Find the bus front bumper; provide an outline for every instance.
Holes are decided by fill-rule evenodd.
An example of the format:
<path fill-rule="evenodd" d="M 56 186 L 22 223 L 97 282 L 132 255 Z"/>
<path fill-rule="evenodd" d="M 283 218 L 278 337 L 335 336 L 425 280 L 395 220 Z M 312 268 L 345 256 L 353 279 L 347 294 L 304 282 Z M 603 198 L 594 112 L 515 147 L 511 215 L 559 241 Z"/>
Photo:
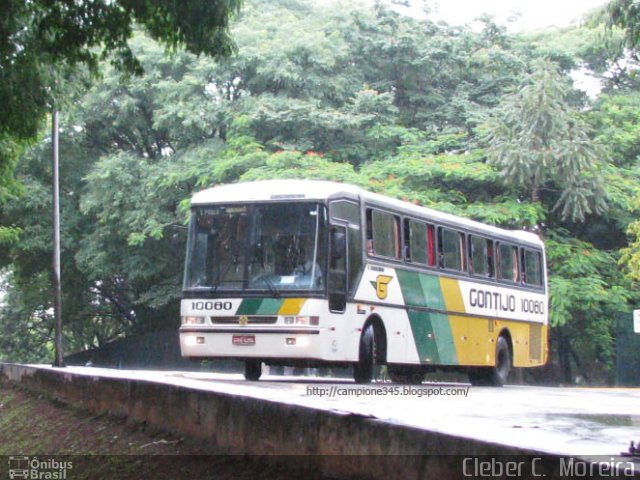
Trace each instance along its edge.
<path fill-rule="evenodd" d="M 324 359 L 323 336 L 320 328 L 271 328 L 267 329 L 253 328 L 236 328 L 196 329 L 183 327 L 180 331 L 180 343 L 182 356 L 190 358 L 235 358 L 239 359 L 250 358 L 277 358 Z"/>

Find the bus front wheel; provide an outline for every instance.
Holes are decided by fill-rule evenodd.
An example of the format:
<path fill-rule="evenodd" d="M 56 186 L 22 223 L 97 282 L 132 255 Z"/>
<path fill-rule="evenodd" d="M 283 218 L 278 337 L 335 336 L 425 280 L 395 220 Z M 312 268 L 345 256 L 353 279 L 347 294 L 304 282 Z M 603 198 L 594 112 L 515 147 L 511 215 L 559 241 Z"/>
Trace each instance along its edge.
<path fill-rule="evenodd" d="M 245 367 L 244 376 L 246 380 L 251 381 L 258 381 L 261 376 L 262 370 L 262 362 L 258 360 L 245 360 Z"/>
<path fill-rule="evenodd" d="M 377 349 L 374 328 L 372 324 L 368 324 L 361 335 L 359 350 L 359 361 L 354 366 L 354 380 L 358 383 L 363 384 L 371 382 L 375 375 L 375 369 L 377 362 Z"/>

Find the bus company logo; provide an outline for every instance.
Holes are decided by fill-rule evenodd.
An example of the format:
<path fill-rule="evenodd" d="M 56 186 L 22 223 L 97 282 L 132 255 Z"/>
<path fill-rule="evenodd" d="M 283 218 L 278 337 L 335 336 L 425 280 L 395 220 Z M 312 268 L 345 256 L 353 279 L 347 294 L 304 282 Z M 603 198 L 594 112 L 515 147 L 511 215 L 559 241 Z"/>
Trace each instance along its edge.
<path fill-rule="evenodd" d="M 388 294 L 388 285 L 393 279 L 393 277 L 385 275 L 378 275 L 375 282 L 372 280 L 371 285 L 375 288 L 377 297 L 382 300 L 386 299 Z"/>
<path fill-rule="evenodd" d="M 66 461 L 60 461 L 53 459 L 42 460 L 35 457 L 31 458 L 27 456 L 8 456 L 9 477 L 11 480 L 16 479 L 53 480 L 63 480 L 67 479 L 67 472 L 73 468 L 72 462 Z"/>
<path fill-rule="evenodd" d="M 249 318 L 246 316 L 240 316 L 238 319 L 238 323 L 241 325 L 247 325 L 249 322 Z"/>

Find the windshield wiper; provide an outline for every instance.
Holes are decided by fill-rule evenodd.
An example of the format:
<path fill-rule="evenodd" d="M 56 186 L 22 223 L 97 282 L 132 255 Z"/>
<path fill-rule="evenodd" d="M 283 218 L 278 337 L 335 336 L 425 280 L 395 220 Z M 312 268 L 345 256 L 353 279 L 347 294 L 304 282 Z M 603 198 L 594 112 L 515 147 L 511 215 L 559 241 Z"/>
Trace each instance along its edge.
<path fill-rule="evenodd" d="M 220 281 L 211 287 L 211 293 L 215 293 L 221 285 L 226 284 L 240 284 L 244 283 L 243 280 L 220 280 Z"/>
<path fill-rule="evenodd" d="M 227 265 L 223 272 L 218 271 L 218 281 L 214 287 L 212 291 L 214 294 L 222 283 L 241 283 L 244 281 L 238 280 L 229 280 L 223 279 L 226 275 L 232 266 L 236 266 L 240 263 L 235 255 Z"/>
<path fill-rule="evenodd" d="M 266 275 L 262 277 L 257 280 L 262 280 L 267 286 L 270 291 L 273 295 L 273 296 L 278 297 L 280 296 L 280 292 L 273 284 Z"/>

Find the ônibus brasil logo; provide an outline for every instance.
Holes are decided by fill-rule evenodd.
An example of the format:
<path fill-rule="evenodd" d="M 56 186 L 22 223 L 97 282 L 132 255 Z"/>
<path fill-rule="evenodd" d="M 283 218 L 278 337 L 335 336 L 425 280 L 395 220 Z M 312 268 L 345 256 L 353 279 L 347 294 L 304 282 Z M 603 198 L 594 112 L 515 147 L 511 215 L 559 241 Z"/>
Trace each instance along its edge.
<path fill-rule="evenodd" d="M 9 474 L 9 479 L 58 480 L 67 480 L 67 472 L 73 468 L 71 461 L 60 461 L 52 458 L 40 459 L 38 457 L 18 456 L 9 456 L 8 460 Z"/>

